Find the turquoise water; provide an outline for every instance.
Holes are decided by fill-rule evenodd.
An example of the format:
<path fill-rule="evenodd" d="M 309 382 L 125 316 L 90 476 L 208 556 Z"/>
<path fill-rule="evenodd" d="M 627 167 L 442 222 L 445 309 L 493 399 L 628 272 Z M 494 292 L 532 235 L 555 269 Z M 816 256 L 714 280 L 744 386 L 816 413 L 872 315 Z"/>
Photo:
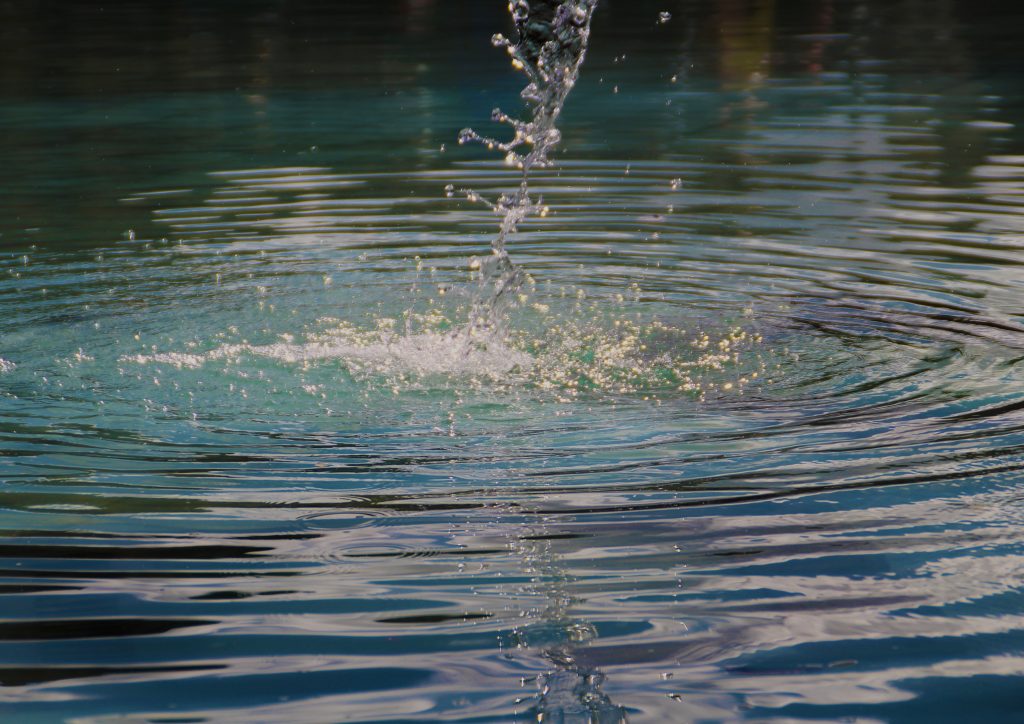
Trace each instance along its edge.
<path fill-rule="evenodd" d="M 499 217 L 445 189 L 450 183 L 492 197 L 515 189 L 519 177 L 498 156 L 457 142 L 461 127 L 485 128 L 493 105 L 513 111 L 520 82 L 489 38 L 507 27 L 503 3 L 180 3 L 172 11 L 143 4 L 0 4 L 0 714 L 15 722 L 611 721 L 965 721 L 978 714 L 1004 722 L 1024 715 L 1024 451 L 1024 112 L 1017 12 L 984 3 L 601 3 L 580 80 L 564 108 L 556 167 L 531 176 L 550 213 L 524 221 L 508 250 L 527 277 L 503 340 L 453 355 L 449 332 L 465 322 Z"/>

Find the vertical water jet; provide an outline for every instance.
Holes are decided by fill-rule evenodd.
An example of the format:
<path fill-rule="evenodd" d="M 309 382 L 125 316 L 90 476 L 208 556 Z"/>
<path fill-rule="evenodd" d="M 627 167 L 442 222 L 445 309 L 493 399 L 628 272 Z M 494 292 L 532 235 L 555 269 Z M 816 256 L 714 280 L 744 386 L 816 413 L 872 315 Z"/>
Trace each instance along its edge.
<path fill-rule="evenodd" d="M 529 189 L 529 176 L 532 169 L 550 167 L 549 155 L 562 138 L 556 124 L 566 99 L 574 86 L 586 54 L 592 16 L 598 0 L 514 0 L 508 5 L 517 36 L 512 41 L 500 33 L 493 35 L 492 44 L 507 51 L 514 68 L 525 75 L 528 82 L 520 94 L 527 107 L 527 119 L 516 118 L 495 107 L 491 120 L 509 125 L 513 131 L 511 139 L 504 141 L 481 135 L 471 128 L 462 129 L 458 143 L 479 143 L 505 154 L 506 163 L 520 170 L 520 183 L 513 193 L 500 195 L 493 203 L 471 189 L 462 190 L 469 200 L 484 203 L 502 217 L 497 235 L 491 242 L 491 257 L 482 265 L 480 287 L 472 306 L 469 323 L 460 333 L 464 346 L 482 343 L 501 335 L 506 314 L 515 302 L 523 281 L 523 274 L 512 261 L 506 248 L 507 242 L 522 221 L 533 213 L 546 214 L 542 199 L 532 200 Z"/>

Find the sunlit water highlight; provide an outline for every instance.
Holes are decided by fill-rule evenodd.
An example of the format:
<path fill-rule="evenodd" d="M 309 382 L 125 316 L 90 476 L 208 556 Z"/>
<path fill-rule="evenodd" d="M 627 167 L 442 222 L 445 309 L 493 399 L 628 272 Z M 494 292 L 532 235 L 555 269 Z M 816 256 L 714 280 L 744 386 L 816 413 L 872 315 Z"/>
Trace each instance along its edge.
<path fill-rule="evenodd" d="M 437 138 L 414 119 L 329 149 L 338 128 L 318 133 L 319 155 L 231 147 L 188 157 L 168 179 L 103 190 L 123 206 L 102 220 L 122 238 L 89 242 L 84 218 L 70 242 L 6 225 L 0 268 L 0 522 L 4 538 L 0 576 L 0 704 L 24 721 L 337 721 L 536 721 L 536 715 L 662 721 L 801 720 L 962 721 L 980 711 L 1012 721 L 1020 710 L 1024 336 L 1021 206 L 1024 172 L 1018 78 L 955 82 L 876 44 L 891 31 L 851 14 L 824 36 L 810 20 L 773 31 L 782 58 L 758 80 L 734 70 L 743 58 L 698 38 L 677 64 L 644 47 L 688 22 L 684 11 L 661 23 L 658 7 L 637 22 L 637 42 L 610 4 L 594 15 L 594 44 L 566 110 L 557 168 L 531 172 L 530 189 L 551 212 L 524 222 L 508 246 L 523 276 L 503 335 L 464 348 L 449 343 L 472 316 L 497 218 L 489 209 L 444 195 L 450 183 L 494 200 L 517 182 L 517 170 L 451 141 L 473 114 L 440 79 L 434 97 L 414 96 Z M 316 92 L 251 103 L 236 123 L 296 138 L 298 118 L 344 118 L 355 101 Z M 398 132 L 428 160 L 352 166 L 360 146 Z M 111 100 L 111 117 L 172 118 L 178 100 Z M 730 49 L 758 47 L 760 18 L 714 20 Z M 355 109 L 397 117 L 406 99 L 365 101 Z M 947 46 L 917 47 L 929 59 L 954 56 Z M 625 117 L 644 134 L 611 133 Z M 52 123 L 92 123 L 69 112 Z"/>

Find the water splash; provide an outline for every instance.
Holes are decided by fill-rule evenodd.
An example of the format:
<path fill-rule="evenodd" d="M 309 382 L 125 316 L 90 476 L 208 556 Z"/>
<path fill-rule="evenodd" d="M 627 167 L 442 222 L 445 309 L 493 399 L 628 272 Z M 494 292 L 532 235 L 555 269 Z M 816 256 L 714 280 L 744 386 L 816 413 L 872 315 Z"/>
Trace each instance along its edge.
<path fill-rule="evenodd" d="M 517 36 L 514 42 L 499 33 L 492 37 L 493 44 L 509 53 L 513 67 L 524 74 L 529 81 L 520 94 L 529 109 L 529 120 L 516 119 L 497 108 L 492 112 L 492 120 L 512 127 L 514 134 L 507 142 L 484 136 L 469 127 L 459 133 L 459 144 L 474 142 L 505 153 L 505 163 L 521 170 L 520 184 L 513 194 L 503 194 L 493 203 L 471 189 L 462 189 L 468 200 L 484 203 L 503 217 L 498 232 L 491 244 L 492 255 L 482 266 L 480 290 L 472 307 L 469 323 L 458 335 L 464 349 L 502 335 L 508 310 L 516 303 L 525 277 L 510 259 L 505 243 L 530 214 L 547 215 L 542 199 L 532 201 L 529 191 L 529 174 L 532 169 L 551 166 L 549 155 L 562 138 L 556 124 L 563 106 L 577 79 L 586 53 L 592 16 L 598 0 L 535 0 L 532 5 L 524 0 L 513 0 L 509 5 Z"/>
<path fill-rule="evenodd" d="M 475 348 L 466 352 L 445 344 L 447 334 L 439 328 L 443 319 L 428 319 L 412 333 L 399 333 L 399 319 L 379 318 L 374 329 L 364 329 L 343 320 L 328 317 L 321 322 L 329 327 L 323 331 L 310 333 L 303 341 L 296 341 L 293 335 L 282 335 L 282 340 L 268 344 L 227 343 L 210 350 L 127 355 L 121 360 L 144 364 L 163 364 L 178 368 L 197 368 L 216 360 L 237 361 L 244 357 L 266 358 L 290 364 L 309 365 L 317 362 L 342 360 L 350 375 L 363 379 L 371 377 L 384 379 L 389 386 L 400 380 L 408 383 L 415 377 L 460 375 L 470 379 L 496 382 L 517 372 L 531 369 L 535 360 L 528 354 L 499 343 Z"/>
<path fill-rule="evenodd" d="M 218 361 L 229 367 L 250 367 L 258 359 L 304 369 L 345 370 L 344 378 L 357 382 L 362 390 L 379 389 L 395 392 L 456 387 L 463 390 L 485 391 L 499 399 L 512 399 L 524 394 L 539 402 L 569 403 L 575 400 L 632 398 L 659 402 L 687 397 L 700 401 L 720 395 L 737 396 L 768 381 L 779 360 L 762 347 L 762 336 L 750 322 L 734 324 L 713 332 L 631 316 L 627 299 L 620 294 L 612 306 L 605 299 L 587 300 L 575 299 L 567 306 L 556 307 L 537 303 L 515 315 L 516 325 L 501 338 L 463 347 L 451 343 L 455 321 L 466 313 L 464 306 L 445 314 L 440 309 L 398 317 L 376 317 L 370 326 L 324 316 L 300 335 L 284 334 L 269 343 L 253 343 L 236 335 L 221 336 L 215 346 L 192 341 L 186 349 L 159 351 L 141 341 L 137 352 L 122 355 L 119 362 L 181 369 L 197 369 Z M 334 380 L 338 395 L 348 394 L 341 378 Z"/>
<path fill-rule="evenodd" d="M 461 389 L 484 389 L 499 395 L 524 391 L 531 397 L 563 403 L 594 396 L 635 396 L 658 403 L 683 396 L 703 400 L 708 395 L 739 394 L 762 379 L 767 367 L 754 348 L 761 339 L 748 319 L 727 319 L 728 329 L 708 332 L 678 324 L 680 320 L 650 318 L 635 280 L 615 295 L 590 298 L 585 288 L 538 286 L 533 278 L 513 263 L 506 246 L 520 224 L 531 215 L 547 215 L 543 199 L 530 196 L 530 171 L 551 166 L 550 156 L 562 137 L 556 124 L 584 62 L 596 0 L 516 0 L 509 5 L 516 34 L 514 41 L 496 33 L 492 44 L 507 51 L 515 68 L 527 77 L 521 95 L 527 108 L 524 118 L 515 118 L 495 108 L 491 118 L 512 128 L 512 137 L 502 141 L 466 128 L 460 134 L 460 143 L 479 143 L 505 154 L 506 163 L 519 169 L 519 185 L 491 201 L 472 189 L 459 189 L 472 202 L 484 203 L 502 217 L 487 260 L 471 259 L 470 273 L 477 287 L 415 303 L 399 316 L 382 308 L 372 311 L 362 323 L 326 318 L 300 334 L 267 344 L 251 344 L 245 339 L 224 339 L 213 349 L 197 341 L 187 350 L 160 352 L 146 346 L 121 360 L 193 369 L 219 360 L 231 366 L 246 358 L 262 358 L 304 367 L 341 365 L 349 378 L 365 388 L 399 390 L 449 388 L 455 380 Z M 278 169 L 271 177 L 290 184 L 297 171 L 314 170 L 322 177 L 322 169 Z M 244 176 L 267 184 L 267 173 L 246 172 Z M 450 184 L 445 193 L 452 198 L 457 190 Z"/>

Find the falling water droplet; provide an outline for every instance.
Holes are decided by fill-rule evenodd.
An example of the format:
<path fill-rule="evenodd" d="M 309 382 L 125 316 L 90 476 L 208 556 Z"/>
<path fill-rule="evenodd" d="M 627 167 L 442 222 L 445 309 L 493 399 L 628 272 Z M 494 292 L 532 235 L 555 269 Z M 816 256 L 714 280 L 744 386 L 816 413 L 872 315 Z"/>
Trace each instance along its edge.
<path fill-rule="evenodd" d="M 670 12 L 666 11 L 659 12 L 658 20 L 659 24 L 664 24 L 670 21 L 672 16 Z"/>

